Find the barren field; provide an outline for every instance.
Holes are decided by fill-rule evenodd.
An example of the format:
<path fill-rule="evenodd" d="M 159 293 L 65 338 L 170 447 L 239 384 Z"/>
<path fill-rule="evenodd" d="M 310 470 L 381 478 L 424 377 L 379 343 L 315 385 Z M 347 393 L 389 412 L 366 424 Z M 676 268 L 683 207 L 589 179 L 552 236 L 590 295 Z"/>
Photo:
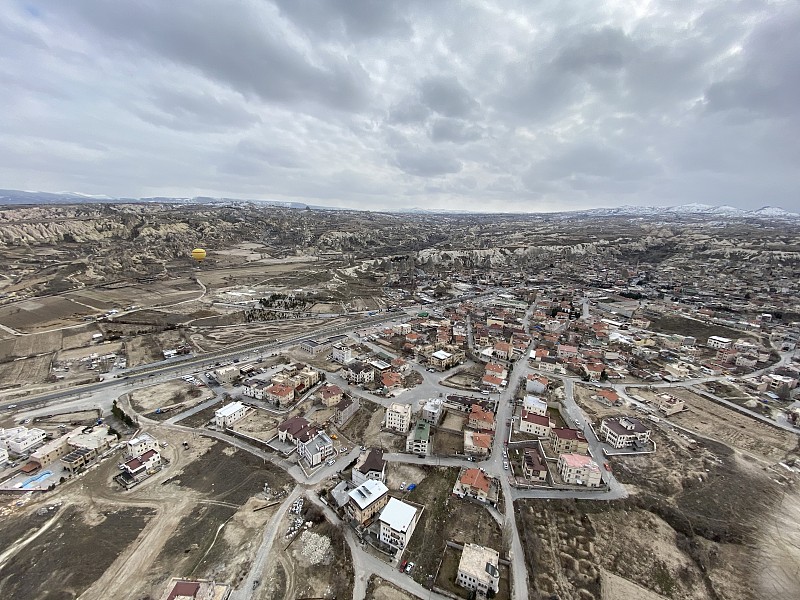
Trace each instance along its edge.
<path fill-rule="evenodd" d="M 376 414 L 378 415 L 378 426 L 383 417 L 383 408 L 379 405 L 373 402 L 365 400 L 361 400 L 359 409 L 340 431 L 354 444 L 361 444 L 365 438 L 365 434 Z"/>
<path fill-rule="evenodd" d="M 244 418 L 236 422 L 233 426 L 233 430 L 266 442 L 276 434 L 278 424 L 284 419 L 272 416 L 265 411 L 256 408 L 251 410 Z"/>
<path fill-rule="evenodd" d="M 670 416 L 669 420 L 702 436 L 713 438 L 737 448 L 776 462 L 782 459 L 797 447 L 798 439 L 796 435 L 760 422 L 735 410 L 706 399 L 682 388 L 671 388 L 670 393 L 684 400 L 689 410 Z M 655 402 L 655 393 L 641 390 L 638 395 Z"/>
<path fill-rule="evenodd" d="M 598 388 L 577 384 L 573 388 L 573 396 L 576 402 L 592 420 L 598 422 L 602 419 L 611 416 L 617 416 L 623 408 L 608 406 L 591 398 L 592 395 L 596 394 Z"/>
<path fill-rule="evenodd" d="M 438 429 L 433 436 L 433 453 L 442 456 L 463 455 L 464 451 L 464 441 L 463 434 L 455 433 Z"/>
<path fill-rule="evenodd" d="M 415 600 L 416 597 L 408 593 L 389 582 L 373 574 L 367 583 L 367 587 L 366 600 Z"/>
<path fill-rule="evenodd" d="M 39 537 L 7 561 L 0 570 L 0 595 L 7 598 L 35 598 L 43 600 L 63 600 L 77 598 L 113 563 L 116 558 L 140 533 L 154 513 L 150 508 L 131 508 L 97 511 L 75 506 L 66 507 L 60 518 L 47 534 Z"/>
<path fill-rule="evenodd" d="M 0 387 L 7 385 L 24 388 L 27 384 L 40 384 L 46 382 L 50 374 L 50 367 L 52 354 L 32 357 L 7 363 L 0 364 Z"/>
<path fill-rule="evenodd" d="M 759 600 L 768 596 L 766 589 L 796 592 L 800 582 L 785 573 L 796 572 L 798 527 L 788 517 L 778 545 L 764 531 L 764 523 L 780 517 L 778 490 L 791 485 L 789 479 L 777 472 L 764 473 L 763 466 L 745 461 L 721 443 L 698 439 L 696 445 L 680 443 L 655 430 L 659 451 L 656 455 L 613 458 L 615 474 L 635 494 L 626 500 L 610 502 L 525 500 L 518 502 L 518 523 L 535 593 L 532 598 L 543 599 L 555 595 L 572 598 L 616 598 L 615 589 L 630 589 L 633 597 L 687 599 Z M 757 562 L 772 565 L 764 577 L 772 588 L 754 589 Z M 650 591 L 637 596 L 637 585 Z M 623 578 L 625 582 L 605 575 L 604 571 Z"/>
<path fill-rule="evenodd" d="M 401 451 L 405 449 L 405 436 L 394 432 L 381 430 L 381 424 L 384 418 L 385 410 L 380 409 L 372 413 L 368 424 L 363 431 L 361 443 L 366 446 L 379 448 L 387 452 Z M 352 439 L 356 439 L 354 434 Z"/>
<path fill-rule="evenodd" d="M 130 401 L 133 408 L 140 414 L 150 413 L 159 408 L 172 408 L 173 415 L 177 409 L 186 410 L 211 398 L 214 394 L 207 386 L 194 386 L 196 385 L 178 379 L 144 388 L 140 388 L 130 393 Z"/>
<path fill-rule="evenodd" d="M 294 600 L 298 598 L 352 598 L 354 572 L 350 551 L 342 533 L 337 527 L 325 521 L 321 513 L 306 500 L 302 520 L 313 523 L 310 528 L 289 539 L 281 535 L 277 536 L 271 552 L 266 579 L 258 597 L 262 600 Z M 285 533 L 289 525 L 289 514 L 279 524 L 279 534 Z"/>
<path fill-rule="evenodd" d="M 445 386 L 463 390 L 474 390 L 479 386 L 483 372 L 480 367 L 475 366 L 460 369 L 443 380 L 441 384 Z"/>

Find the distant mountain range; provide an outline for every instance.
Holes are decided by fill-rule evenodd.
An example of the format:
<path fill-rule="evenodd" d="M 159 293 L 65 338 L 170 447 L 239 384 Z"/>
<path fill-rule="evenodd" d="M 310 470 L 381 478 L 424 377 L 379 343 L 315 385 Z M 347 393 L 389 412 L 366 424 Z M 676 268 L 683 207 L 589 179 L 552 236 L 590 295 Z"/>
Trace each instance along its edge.
<path fill-rule="evenodd" d="M 133 203 L 142 202 L 180 204 L 228 204 L 249 203 L 295 209 L 334 210 L 360 210 L 318 205 L 311 205 L 299 202 L 256 199 L 244 199 L 205 197 L 166 197 L 116 198 L 103 195 L 91 195 L 72 192 L 42 192 L 0 189 L 0 205 L 41 204 L 114 203 Z M 778 220 L 800 220 L 800 214 L 787 211 L 779 207 L 765 206 L 756 210 L 746 210 L 728 206 L 719 206 L 694 203 L 667 207 L 625 206 L 553 213 L 565 217 L 586 216 L 609 217 L 617 216 L 632 217 L 672 217 L 747 218 Z M 388 212 L 422 214 L 449 214 L 454 215 L 483 214 L 464 210 L 430 209 L 414 207 L 379 212 Z"/>

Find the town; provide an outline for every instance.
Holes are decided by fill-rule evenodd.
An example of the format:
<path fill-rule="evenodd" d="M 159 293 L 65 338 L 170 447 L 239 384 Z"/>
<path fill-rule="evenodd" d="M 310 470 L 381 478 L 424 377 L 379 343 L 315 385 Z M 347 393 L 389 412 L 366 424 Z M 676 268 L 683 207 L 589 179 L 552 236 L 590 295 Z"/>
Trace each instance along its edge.
<path fill-rule="evenodd" d="M 205 261 L 180 267 L 191 275 L 69 290 L 41 299 L 8 288 L 0 312 L 3 341 L 3 427 L 0 431 L 4 593 L 28 598 L 69 588 L 82 598 L 521 598 L 694 598 L 708 587 L 729 598 L 750 586 L 737 574 L 746 553 L 731 561 L 711 560 L 733 547 L 760 547 L 752 523 L 762 517 L 791 521 L 793 491 L 798 472 L 800 333 L 797 256 L 773 261 L 765 249 L 747 267 L 713 252 L 715 266 L 698 274 L 691 256 L 680 252 L 582 253 L 571 241 L 545 255 L 474 265 L 476 251 L 451 248 L 329 264 L 318 288 L 289 279 L 293 264 L 252 245 L 203 252 Z M 372 278 L 369 291 L 352 286 L 347 299 L 322 298 L 321 288 L 356 269 L 358 280 Z M 44 547 L 50 560 L 91 561 L 94 568 L 65 572 L 65 564 L 31 560 Z M 696 243 L 698 222 L 676 224 L 670 237 Z M 728 514 L 732 502 L 753 521 L 718 522 L 709 515 Z M 282 265 L 261 288 L 249 277 Z M 295 274 L 318 267 L 319 258 L 294 265 Z M 776 556 L 770 570 L 793 558 Z M 244 314 L 243 322 L 225 320 L 225 315 Z M 35 372 L 47 354 L 44 376 Z"/>

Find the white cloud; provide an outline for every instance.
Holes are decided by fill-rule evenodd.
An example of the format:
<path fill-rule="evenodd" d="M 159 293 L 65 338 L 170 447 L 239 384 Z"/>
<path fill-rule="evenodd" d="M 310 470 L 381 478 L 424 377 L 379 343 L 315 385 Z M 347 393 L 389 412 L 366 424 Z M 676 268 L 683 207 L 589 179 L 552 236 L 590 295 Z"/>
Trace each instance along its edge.
<path fill-rule="evenodd" d="M 800 211 L 798 78 L 800 6 L 789 1 L 720 0 L 589 3 L 574 0 L 481 2 L 254 0 L 112 3 L 99 0 L 19 0 L 1 4 L 0 107 L 0 181 L 5 188 L 69 190 L 115 196 L 202 195 L 281 198 L 376 209 L 397 205 L 494 210 L 549 210 L 632 204 L 718 203 L 749 207 L 773 204 Z"/>

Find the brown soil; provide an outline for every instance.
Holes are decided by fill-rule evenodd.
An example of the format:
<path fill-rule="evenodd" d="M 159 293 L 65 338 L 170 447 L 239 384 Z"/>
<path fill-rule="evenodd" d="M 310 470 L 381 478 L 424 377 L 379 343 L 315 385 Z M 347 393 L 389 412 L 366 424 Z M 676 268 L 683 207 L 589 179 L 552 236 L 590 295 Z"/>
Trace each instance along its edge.
<path fill-rule="evenodd" d="M 367 587 L 366 600 L 415 600 L 416 597 L 408 593 L 389 582 L 373 574 L 367 583 Z"/>

